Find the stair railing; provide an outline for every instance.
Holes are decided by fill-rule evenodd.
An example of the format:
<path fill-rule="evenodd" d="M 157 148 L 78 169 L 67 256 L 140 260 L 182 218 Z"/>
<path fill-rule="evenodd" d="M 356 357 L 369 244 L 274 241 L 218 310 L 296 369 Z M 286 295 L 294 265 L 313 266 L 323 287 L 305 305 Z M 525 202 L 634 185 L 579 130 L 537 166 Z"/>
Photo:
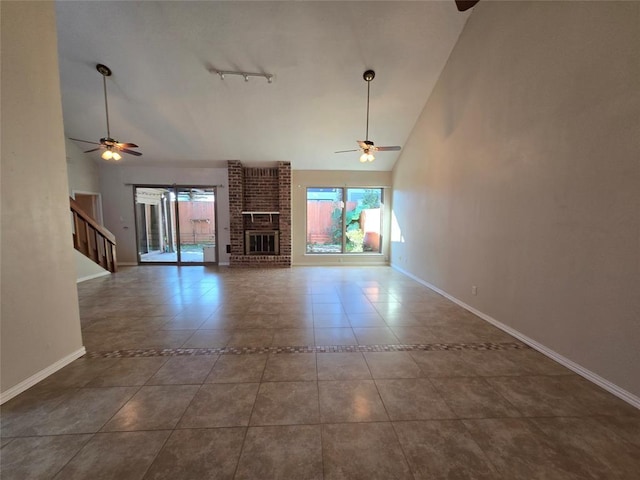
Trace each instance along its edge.
<path fill-rule="evenodd" d="M 87 214 L 74 199 L 70 197 L 70 208 L 73 218 L 73 243 L 75 248 L 89 258 L 107 270 L 113 273 L 117 272 L 116 247 L 116 240 L 114 235 L 98 223 Z"/>

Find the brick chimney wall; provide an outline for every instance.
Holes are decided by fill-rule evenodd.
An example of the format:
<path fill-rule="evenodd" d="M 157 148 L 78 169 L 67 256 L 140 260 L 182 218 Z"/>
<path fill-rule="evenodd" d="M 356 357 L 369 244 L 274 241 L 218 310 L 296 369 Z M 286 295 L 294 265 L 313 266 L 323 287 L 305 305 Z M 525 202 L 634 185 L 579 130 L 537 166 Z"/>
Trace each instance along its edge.
<path fill-rule="evenodd" d="M 243 191 L 244 211 L 279 211 L 279 180 L 278 176 L 279 172 L 279 168 L 245 168 L 243 171 L 244 176 L 243 181 Z M 256 215 L 253 218 L 249 215 L 244 215 L 244 230 L 279 230 L 278 220 L 278 216 Z"/>
<path fill-rule="evenodd" d="M 289 162 L 279 162 L 276 168 L 261 168 L 243 167 L 240 161 L 228 161 L 231 253 L 230 262 L 231 267 L 291 267 L 291 166 Z M 244 255 L 245 230 L 279 231 L 280 255 Z M 244 212 L 280 212 L 276 214 L 254 214 L 252 220 L 251 215 L 241 213 Z"/>
<path fill-rule="evenodd" d="M 230 212 L 230 229 L 231 257 L 244 254 L 244 236 L 243 217 L 242 213 L 243 209 L 243 168 L 241 162 L 237 161 L 228 161 L 229 206 Z"/>
<path fill-rule="evenodd" d="M 292 195 L 291 188 L 291 166 L 289 162 L 279 162 L 278 169 L 278 176 L 279 190 L 278 201 L 280 214 L 279 217 L 280 243 L 280 254 L 289 258 L 289 267 L 291 264 L 292 246 L 291 207 L 291 201 Z"/>

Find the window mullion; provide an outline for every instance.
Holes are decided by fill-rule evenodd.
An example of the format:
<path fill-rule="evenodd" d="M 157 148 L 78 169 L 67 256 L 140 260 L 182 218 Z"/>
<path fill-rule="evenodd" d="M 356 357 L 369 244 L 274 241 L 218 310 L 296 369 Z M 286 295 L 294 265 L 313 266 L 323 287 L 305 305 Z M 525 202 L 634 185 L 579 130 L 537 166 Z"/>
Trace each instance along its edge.
<path fill-rule="evenodd" d="M 342 246 L 341 253 L 344 254 L 346 253 L 346 211 L 347 205 L 346 203 L 347 193 L 345 188 L 342 188 L 342 242 Z"/>

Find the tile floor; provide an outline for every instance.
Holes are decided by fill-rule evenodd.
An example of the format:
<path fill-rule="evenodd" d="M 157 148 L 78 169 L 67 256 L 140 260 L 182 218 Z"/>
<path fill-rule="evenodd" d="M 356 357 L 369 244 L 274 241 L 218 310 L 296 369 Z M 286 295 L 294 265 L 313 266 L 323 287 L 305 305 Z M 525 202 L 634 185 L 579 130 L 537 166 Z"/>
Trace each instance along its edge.
<path fill-rule="evenodd" d="M 277 270 L 234 270 L 222 268 L 145 266 L 125 268 L 113 276 L 79 284 L 83 338 L 88 354 L 1 407 L 1 479 L 363 479 L 640 479 L 640 412 L 391 268 L 297 268 Z"/>

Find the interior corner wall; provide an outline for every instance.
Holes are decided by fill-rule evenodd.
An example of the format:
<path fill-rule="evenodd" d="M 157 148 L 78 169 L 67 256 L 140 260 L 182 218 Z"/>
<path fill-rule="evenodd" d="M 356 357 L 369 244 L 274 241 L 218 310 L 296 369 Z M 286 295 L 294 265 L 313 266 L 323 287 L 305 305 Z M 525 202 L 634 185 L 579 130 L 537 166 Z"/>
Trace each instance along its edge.
<path fill-rule="evenodd" d="M 636 397 L 640 396 L 640 136 L 640 2 L 486 2 L 476 5 L 394 170 L 392 264 L 431 284 Z M 472 286 L 477 286 L 477 296 L 472 296 Z"/>
<path fill-rule="evenodd" d="M 389 265 L 389 242 L 384 240 L 389 238 L 391 220 L 390 213 L 390 197 L 391 171 L 337 171 L 315 170 L 293 170 L 291 191 L 292 205 L 292 265 Z M 384 204 L 383 213 L 383 237 L 381 254 L 306 254 L 306 191 L 307 187 L 383 187 Z"/>
<path fill-rule="evenodd" d="M 82 345 L 68 198 L 68 187 L 58 67 L 54 2 L 1 1 L 0 5 L 2 54 L 1 59 L 1 109 L 2 113 L 1 144 L 2 171 L 1 184 L 1 374 L 0 390 L 4 400 L 8 393 L 36 376 L 43 376 L 83 351 Z"/>
<path fill-rule="evenodd" d="M 75 192 L 96 193 L 100 193 L 99 168 L 97 163 L 72 141 L 66 138 L 65 142 L 69 190 L 69 197 Z"/>

